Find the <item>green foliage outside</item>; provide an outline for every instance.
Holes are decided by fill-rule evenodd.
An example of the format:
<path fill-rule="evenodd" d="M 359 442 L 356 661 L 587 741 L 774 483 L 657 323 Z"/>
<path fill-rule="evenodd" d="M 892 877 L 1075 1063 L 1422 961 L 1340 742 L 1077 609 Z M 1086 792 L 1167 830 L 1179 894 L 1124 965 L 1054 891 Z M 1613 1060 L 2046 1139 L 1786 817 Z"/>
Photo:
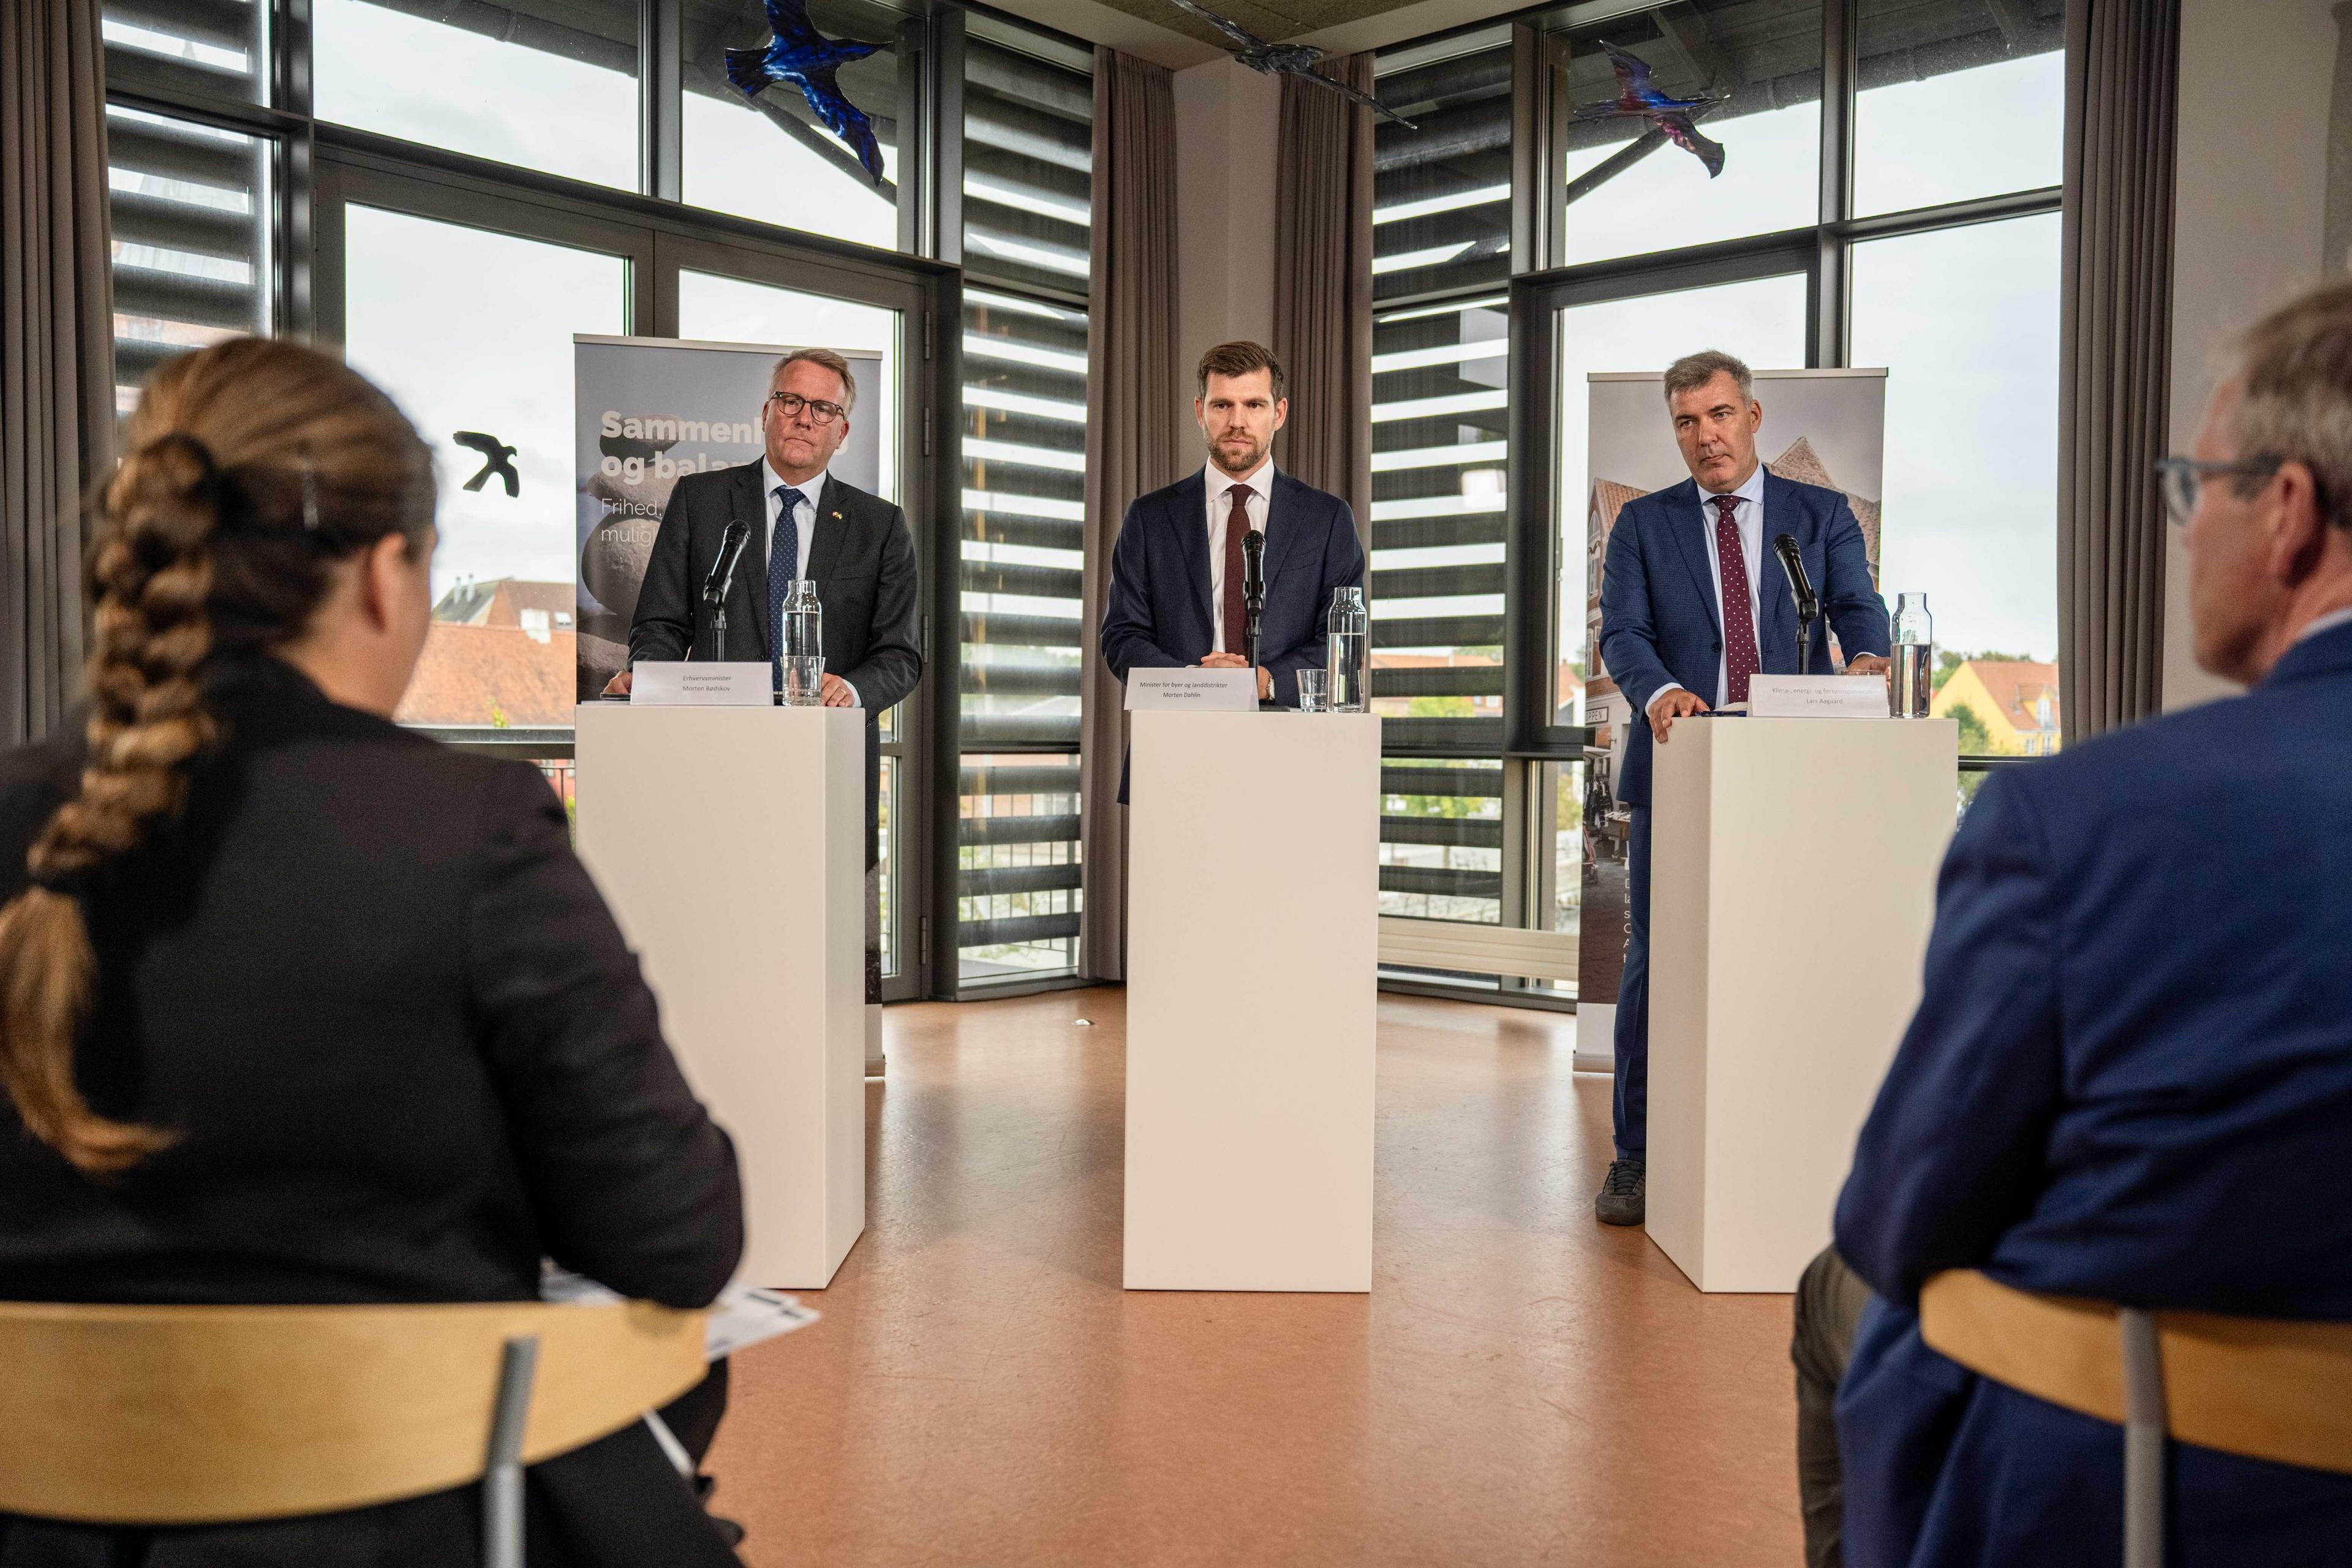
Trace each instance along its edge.
<path fill-rule="evenodd" d="M 1961 755 L 1980 755 L 1997 752 L 2007 749 L 1996 744 L 1989 727 L 1969 703 L 1961 702 L 1952 706 L 1946 714 L 1958 723 L 1958 750 Z"/>

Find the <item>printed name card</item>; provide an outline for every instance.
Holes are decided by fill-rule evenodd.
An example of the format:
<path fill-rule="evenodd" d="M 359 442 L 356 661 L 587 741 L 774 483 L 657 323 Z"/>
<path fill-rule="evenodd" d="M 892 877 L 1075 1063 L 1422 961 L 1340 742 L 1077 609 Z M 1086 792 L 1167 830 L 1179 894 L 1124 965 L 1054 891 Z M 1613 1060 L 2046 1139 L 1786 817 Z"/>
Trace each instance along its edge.
<path fill-rule="evenodd" d="M 1251 668 L 1132 668 L 1126 684 L 1126 709 L 1130 711 L 1248 712 L 1257 710 L 1256 672 Z"/>
<path fill-rule="evenodd" d="M 1884 676 L 1804 676 L 1757 674 L 1749 679 L 1749 716 L 1762 718 L 1835 718 L 1885 719 L 1890 717 L 1888 689 Z"/>
<path fill-rule="evenodd" d="M 719 662 L 649 661 L 634 665 L 630 701 L 636 705 L 772 706 L 774 701 L 772 668 L 766 662 Z"/>

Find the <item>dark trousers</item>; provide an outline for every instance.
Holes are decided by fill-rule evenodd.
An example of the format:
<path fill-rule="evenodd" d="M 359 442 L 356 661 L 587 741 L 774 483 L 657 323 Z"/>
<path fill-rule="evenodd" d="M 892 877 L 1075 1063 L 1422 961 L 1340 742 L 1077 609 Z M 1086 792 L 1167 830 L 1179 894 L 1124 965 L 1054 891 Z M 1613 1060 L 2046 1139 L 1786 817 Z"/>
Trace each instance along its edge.
<path fill-rule="evenodd" d="M 1628 848 L 1628 942 L 1619 989 L 1614 1027 L 1613 1133 L 1617 1157 L 1640 1160 L 1645 1158 L 1648 1049 L 1648 960 L 1652 811 L 1646 805 L 1632 807 Z"/>
<path fill-rule="evenodd" d="M 1842 1568 L 1843 1475 L 1834 1415 L 1835 1396 L 1851 1354 L 1860 1316 L 1870 1297 L 1870 1289 L 1832 1247 L 1824 1249 L 1806 1268 L 1795 1289 L 1790 1354 L 1796 1369 L 1798 1475 L 1807 1568 Z"/>

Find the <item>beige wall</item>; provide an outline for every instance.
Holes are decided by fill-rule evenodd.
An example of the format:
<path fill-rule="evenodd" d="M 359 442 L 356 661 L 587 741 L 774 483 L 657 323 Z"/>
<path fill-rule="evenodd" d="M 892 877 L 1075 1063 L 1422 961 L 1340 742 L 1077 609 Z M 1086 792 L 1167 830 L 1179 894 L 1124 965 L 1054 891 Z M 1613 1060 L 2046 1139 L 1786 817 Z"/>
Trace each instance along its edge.
<path fill-rule="evenodd" d="M 1178 363 L 1187 379 L 1178 450 L 1191 464 L 1202 460 L 1200 438 L 1191 421 L 1191 372 L 1203 350 L 1221 342 L 1244 337 L 1270 344 L 1276 244 L 1276 144 L 1279 124 L 1279 83 L 1222 58 L 1176 73 L 1173 85 L 1178 187 Z"/>
<path fill-rule="evenodd" d="M 2316 282 L 2322 276 L 2327 146 L 2338 32 L 2326 0 L 2183 0 L 2175 221 L 2170 423 L 2172 450 L 2188 450 L 2226 356 L 2230 340 L 2273 305 Z M 2195 668 L 2185 593 L 2185 565 L 2176 533 L 2167 578 L 2165 706 L 2171 710 L 2226 694 L 2233 689 Z M 2249 82 L 2261 82 L 2258 106 L 2245 98 Z M 2331 270 L 2342 275 L 2346 258 L 2337 258 Z"/>

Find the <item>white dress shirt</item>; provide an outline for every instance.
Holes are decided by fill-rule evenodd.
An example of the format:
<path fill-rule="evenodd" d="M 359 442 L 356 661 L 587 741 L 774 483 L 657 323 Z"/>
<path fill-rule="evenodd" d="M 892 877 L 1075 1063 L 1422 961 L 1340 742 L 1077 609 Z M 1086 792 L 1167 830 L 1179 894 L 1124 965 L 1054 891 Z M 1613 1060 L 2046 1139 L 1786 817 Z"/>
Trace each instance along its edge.
<path fill-rule="evenodd" d="M 2346 608 L 2317 616 L 2296 635 L 2294 642 L 2299 643 L 2352 622 L 2352 608 Z"/>
<path fill-rule="evenodd" d="M 1253 493 L 1244 506 L 1252 529 L 1262 531 L 1267 528 L 1271 488 L 1275 480 L 1275 467 L 1270 457 L 1255 471 L 1240 480 L 1228 476 L 1213 462 L 1205 464 L 1206 508 L 1212 602 L 1213 651 L 1245 654 L 1247 649 L 1224 647 L 1224 571 L 1227 528 L 1231 511 L 1230 492 L 1236 484 L 1247 484 Z"/>
<path fill-rule="evenodd" d="M 1762 513 L 1765 470 L 1760 461 L 1746 481 L 1729 493 L 1738 499 L 1733 517 L 1741 545 L 1752 626 L 1759 639 L 1758 651 L 1760 664 L 1761 616 L 1759 596 Z M 1716 595 L 1718 627 L 1725 626 L 1721 556 L 1717 545 L 1717 511 L 1713 494 L 1703 486 L 1699 487 L 1701 534 Z M 1709 705 L 1720 711 L 1728 700 L 1727 652 L 1719 652 L 1716 682 Z M 1657 689 L 1651 700 L 1653 705 L 1665 691 L 1685 689 L 1682 682 L 1670 680 Z"/>
<path fill-rule="evenodd" d="M 806 578 L 820 499 L 830 479 L 828 470 L 823 470 L 804 484 L 793 487 L 803 496 L 794 510 L 797 552 L 793 576 L 797 579 Z M 761 464 L 766 527 L 761 536 L 761 584 L 765 585 L 767 566 L 776 524 L 780 521 L 782 501 L 775 493 L 778 487 L 787 483 L 764 456 Z M 844 678 L 843 684 L 851 691 L 854 707 L 862 707 L 862 700 L 853 685 Z"/>

